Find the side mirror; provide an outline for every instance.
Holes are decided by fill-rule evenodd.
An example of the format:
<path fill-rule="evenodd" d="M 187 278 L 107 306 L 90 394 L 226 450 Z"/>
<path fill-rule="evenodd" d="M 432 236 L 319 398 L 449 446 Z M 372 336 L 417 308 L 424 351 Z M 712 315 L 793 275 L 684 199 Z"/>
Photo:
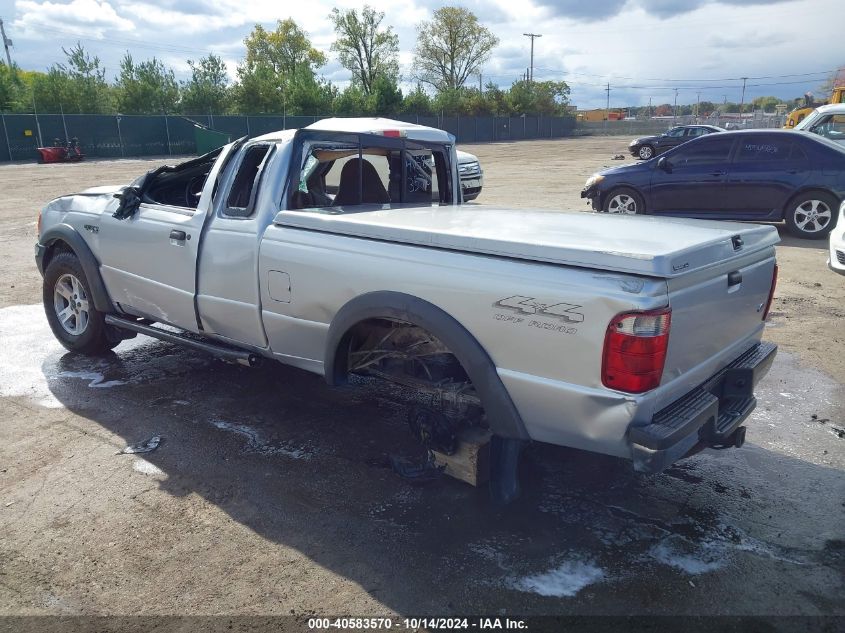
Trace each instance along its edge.
<path fill-rule="evenodd" d="M 663 156 L 658 159 L 657 163 L 657 167 L 667 173 L 672 173 L 672 166 L 666 156 Z"/>

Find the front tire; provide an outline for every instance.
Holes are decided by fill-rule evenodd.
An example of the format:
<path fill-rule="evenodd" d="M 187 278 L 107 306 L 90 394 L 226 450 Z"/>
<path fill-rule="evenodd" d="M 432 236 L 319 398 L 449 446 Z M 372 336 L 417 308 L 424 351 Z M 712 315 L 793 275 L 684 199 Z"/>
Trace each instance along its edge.
<path fill-rule="evenodd" d="M 644 145 L 638 149 L 638 157 L 643 160 L 648 160 L 652 158 L 655 154 L 654 148 L 650 145 Z"/>
<path fill-rule="evenodd" d="M 807 239 L 823 239 L 832 231 L 836 223 L 836 211 L 839 205 L 835 197 L 825 192 L 819 191 L 810 191 L 794 197 L 787 205 L 785 215 L 786 225 L 790 233 L 797 237 Z"/>
<path fill-rule="evenodd" d="M 60 343 L 68 350 L 88 355 L 102 354 L 116 346 L 119 341 L 110 340 L 107 334 L 104 315 L 95 308 L 89 284 L 78 258 L 73 253 L 61 252 L 51 259 L 45 271 L 43 285 L 43 303 L 48 322 L 53 333 Z"/>
<path fill-rule="evenodd" d="M 606 195 L 603 207 L 603 211 L 609 213 L 636 215 L 645 213 L 645 206 L 644 201 L 641 195 L 633 189 L 626 187 L 621 187 L 612 190 Z"/>

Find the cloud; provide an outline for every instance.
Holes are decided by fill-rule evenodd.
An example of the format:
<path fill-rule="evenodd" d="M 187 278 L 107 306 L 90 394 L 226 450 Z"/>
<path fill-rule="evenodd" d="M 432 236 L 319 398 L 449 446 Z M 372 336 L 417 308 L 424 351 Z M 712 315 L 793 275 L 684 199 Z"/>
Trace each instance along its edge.
<path fill-rule="evenodd" d="M 44 27 L 60 29 L 72 29 L 76 27 L 83 27 L 86 33 L 92 33 L 99 38 L 104 37 L 107 31 L 112 30 L 123 32 L 135 30 L 133 22 L 125 17 L 121 17 L 110 3 L 104 0 L 74 0 L 65 4 L 46 1 L 20 0 L 15 7 L 22 16 L 13 22 L 14 29 L 21 31 L 24 36 L 44 31 Z"/>
<path fill-rule="evenodd" d="M 595 0 L 591 1 L 577 0 L 539 0 L 539 5 L 548 9 L 552 15 L 576 21 L 597 21 L 613 17 L 629 9 L 640 8 L 648 14 L 665 19 L 695 11 L 706 5 L 712 5 L 719 4 L 738 7 L 760 5 L 768 5 L 787 2 L 792 0 Z"/>

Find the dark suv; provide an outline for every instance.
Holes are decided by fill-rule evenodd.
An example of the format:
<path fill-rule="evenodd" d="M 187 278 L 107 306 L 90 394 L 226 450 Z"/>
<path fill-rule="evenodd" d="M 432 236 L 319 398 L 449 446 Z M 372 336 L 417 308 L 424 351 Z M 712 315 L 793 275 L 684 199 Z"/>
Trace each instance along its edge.
<path fill-rule="evenodd" d="M 703 135 L 726 131 L 722 128 L 710 125 L 688 125 L 674 127 L 661 135 L 641 137 L 634 140 L 629 144 L 629 151 L 635 157 L 647 160 L 671 148 Z"/>

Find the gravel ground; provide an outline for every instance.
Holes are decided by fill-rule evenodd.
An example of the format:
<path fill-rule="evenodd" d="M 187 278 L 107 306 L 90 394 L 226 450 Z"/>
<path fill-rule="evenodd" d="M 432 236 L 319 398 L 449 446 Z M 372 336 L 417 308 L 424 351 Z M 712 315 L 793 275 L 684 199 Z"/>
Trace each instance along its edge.
<path fill-rule="evenodd" d="M 67 355 L 50 334 L 40 306 L 40 279 L 31 258 L 38 207 L 54 196 L 95 185 L 127 181 L 162 161 L 126 160 L 64 165 L 0 165 L 0 240 L 5 264 L 0 275 L 0 615 L 193 614 L 397 615 L 466 613 L 513 614 L 622 614 L 845 615 L 845 411 L 842 318 L 845 312 L 845 280 L 826 269 L 825 243 L 784 238 L 778 249 L 780 281 L 767 337 L 782 346 L 775 365 L 757 393 L 760 405 L 749 423 L 748 444 L 741 450 L 702 453 L 657 476 L 636 476 L 625 462 L 545 445 L 532 445 L 524 461 L 525 497 L 504 512 L 490 508 L 484 493 L 448 479 L 423 487 L 411 486 L 386 467 L 387 454 L 413 450 L 404 427 L 404 408 L 368 382 L 349 389 L 328 389 L 318 377 L 281 366 L 256 371 L 232 366 L 163 343 L 140 338 L 121 344 L 111 356 L 95 360 Z M 627 138 L 588 138 L 467 146 L 482 159 L 486 185 L 477 203 L 579 210 L 586 208 L 578 195 L 585 178 L 624 149 Z M 157 450 L 143 455 L 116 454 L 126 445 L 155 435 L 165 438 Z"/>

